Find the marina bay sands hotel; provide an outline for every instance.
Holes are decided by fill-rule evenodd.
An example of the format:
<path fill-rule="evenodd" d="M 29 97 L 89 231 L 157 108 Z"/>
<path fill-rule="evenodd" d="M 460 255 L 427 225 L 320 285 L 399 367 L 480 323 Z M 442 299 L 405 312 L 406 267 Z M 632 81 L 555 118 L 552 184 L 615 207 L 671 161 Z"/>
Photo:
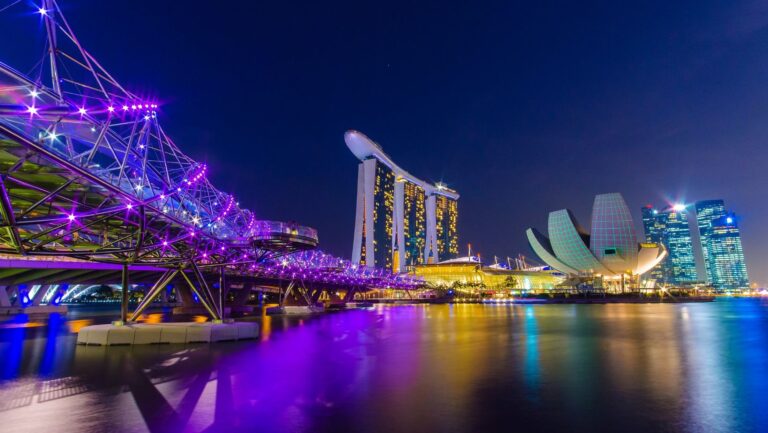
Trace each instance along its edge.
<path fill-rule="evenodd" d="M 440 183 L 433 184 L 420 180 L 398 166 L 383 151 L 380 146 L 358 131 L 351 130 L 345 133 L 345 142 L 354 155 L 361 161 L 358 168 L 356 215 L 352 257 L 352 262 L 369 267 L 381 267 L 402 273 L 408 265 L 435 263 L 458 256 L 458 238 L 457 227 L 459 194 Z"/>

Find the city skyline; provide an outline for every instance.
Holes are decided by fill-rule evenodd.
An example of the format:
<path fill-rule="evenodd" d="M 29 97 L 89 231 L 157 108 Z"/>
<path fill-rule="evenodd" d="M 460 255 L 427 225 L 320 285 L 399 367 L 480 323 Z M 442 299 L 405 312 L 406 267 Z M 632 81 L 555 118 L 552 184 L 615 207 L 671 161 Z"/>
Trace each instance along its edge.
<path fill-rule="evenodd" d="M 768 209 L 753 186 L 768 180 L 758 164 L 764 134 L 760 126 L 768 116 L 759 48 L 766 39 L 764 20 L 741 22 L 734 17 L 762 17 L 752 4 L 736 3 L 702 7 L 654 3 L 630 13 L 609 5 L 595 6 L 591 15 L 579 9 L 513 8 L 499 2 L 468 10 L 457 4 L 408 8 L 404 17 L 392 13 L 399 5 L 350 7 L 326 10 L 316 5 L 299 14 L 293 5 L 242 6 L 242 13 L 136 2 L 128 9 L 104 1 L 68 2 L 72 24 L 96 54 L 136 88 L 162 99 L 161 116 L 169 118 L 168 128 L 191 155 L 210 162 L 212 179 L 264 218 L 300 221 L 319 229 L 324 249 L 348 257 L 354 213 L 354 160 L 343 146 L 342 133 L 351 128 L 363 130 L 385 144 L 401 164 L 464 192 L 459 227 L 463 247 L 468 241 L 486 257 L 528 252 L 523 232 L 526 225 L 541 226 L 547 211 L 564 206 L 586 215 L 590 198 L 612 183 L 610 190 L 622 191 L 633 209 L 646 202 L 692 202 L 699 198 L 722 197 L 743 216 L 740 225 L 750 278 L 764 286 L 768 275 L 761 265 L 768 257 L 768 230 L 759 222 L 768 216 Z M 232 62 L 221 73 L 238 99 L 256 101 L 249 110 L 241 110 L 218 89 L 199 86 L 211 72 L 222 45 Z M 3 48 L 3 58 L 15 62 L 28 47 L 25 40 Z M 152 44 L 113 29 L 128 28 L 141 21 Z M 219 37 L 211 41 L 191 28 L 206 22 Z M 289 160 L 295 167 L 290 173 L 274 172 L 272 162 Z M 555 26 L 575 35 L 574 39 L 546 37 Z M 539 54 L 552 49 L 564 54 L 554 59 Z M 508 20 L 531 24 L 509 30 Z M 345 32 L 316 32 L 325 28 L 345 28 Z M 471 47 L 461 41 L 471 36 L 478 42 Z M 334 66 L 343 61 L 351 62 L 342 71 Z M 115 18 L 109 22 L 93 18 L 107 15 Z M 717 175 L 701 167 L 718 167 Z M 610 23 L 623 22 L 621 32 Z"/>

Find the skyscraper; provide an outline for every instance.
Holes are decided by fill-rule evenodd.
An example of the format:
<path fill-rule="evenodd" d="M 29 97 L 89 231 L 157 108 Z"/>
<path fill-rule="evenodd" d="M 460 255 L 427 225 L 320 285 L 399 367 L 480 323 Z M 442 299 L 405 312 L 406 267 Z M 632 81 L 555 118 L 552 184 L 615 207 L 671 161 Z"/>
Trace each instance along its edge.
<path fill-rule="evenodd" d="M 642 208 L 644 228 L 647 241 L 661 243 L 667 248 L 668 256 L 650 275 L 660 282 L 673 285 L 684 285 L 698 281 L 694 250 L 686 205 L 677 204 L 660 211 L 648 206 Z"/>
<path fill-rule="evenodd" d="M 460 195 L 442 184 L 432 184 L 416 178 L 395 164 L 381 148 L 362 133 L 349 130 L 345 135 L 345 143 L 360 161 L 358 173 L 356 214 L 352 261 L 368 267 L 382 267 L 402 273 L 409 264 L 431 263 L 456 257 L 458 253 L 458 235 L 457 230 L 458 210 L 457 201 Z"/>
<path fill-rule="evenodd" d="M 458 253 L 457 221 L 458 217 L 457 201 L 445 195 L 439 194 L 433 194 L 435 207 L 434 212 L 435 224 L 436 244 L 437 254 L 442 260 L 456 257 Z M 441 184 L 437 184 L 438 192 L 446 188 Z M 426 204 L 430 205 L 429 200 Z"/>
<path fill-rule="evenodd" d="M 695 203 L 696 215 L 705 267 L 707 283 L 718 289 L 732 289 L 749 287 L 749 282 L 736 215 L 726 211 L 723 200 L 706 200 Z"/>
<path fill-rule="evenodd" d="M 658 216 L 659 211 L 650 205 L 646 205 L 641 210 L 646 243 L 650 243 L 663 244 L 663 232 L 664 226 Z M 647 277 L 659 282 L 664 282 L 664 268 L 663 264 L 659 264 L 648 273 Z"/>

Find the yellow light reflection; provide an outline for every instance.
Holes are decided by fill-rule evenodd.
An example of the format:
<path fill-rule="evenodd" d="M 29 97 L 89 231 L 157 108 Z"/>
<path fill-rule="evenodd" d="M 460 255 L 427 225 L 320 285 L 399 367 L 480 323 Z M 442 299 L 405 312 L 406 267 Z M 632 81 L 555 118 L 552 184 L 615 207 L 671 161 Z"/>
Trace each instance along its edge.
<path fill-rule="evenodd" d="M 139 322 L 149 324 L 155 324 L 162 323 L 163 315 L 162 313 L 152 313 L 150 314 L 143 314 L 136 320 Z"/>
<path fill-rule="evenodd" d="M 82 328 L 86 326 L 92 325 L 94 321 L 91 319 L 79 319 L 77 320 L 71 320 L 67 321 L 67 325 L 70 333 L 79 333 Z"/>

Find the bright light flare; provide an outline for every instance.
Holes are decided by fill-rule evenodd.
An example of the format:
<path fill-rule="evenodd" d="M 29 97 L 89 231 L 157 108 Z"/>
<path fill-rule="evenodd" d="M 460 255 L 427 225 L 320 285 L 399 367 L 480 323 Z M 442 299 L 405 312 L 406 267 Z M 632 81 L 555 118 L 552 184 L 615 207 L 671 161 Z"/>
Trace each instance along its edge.
<path fill-rule="evenodd" d="M 677 212 L 678 212 L 682 211 L 686 209 L 686 205 L 684 204 L 678 203 L 673 205 L 673 210 Z"/>
<path fill-rule="evenodd" d="M 38 114 L 38 110 L 34 106 L 30 106 L 27 108 L 27 112 L 31 115 L 36 115 Z"/>
<path fill-rule="evenodd" d="M 67 217 L 70 222 L 74 222 L 76 218 L 75 214 L 69 214 L 68 217 Z"/>
<path fill-rule="evenodd" d="M 78 113 L 82 115 L 84 115 L 88 112 L 87 111 L 84 107 L 80 107 L 78 110 Z"/>
<path fill-rule="evenodd" d="M 37 12 L 42 16 L 47 16 L 48 11 L 42 7 L 40 7 Z"/>

